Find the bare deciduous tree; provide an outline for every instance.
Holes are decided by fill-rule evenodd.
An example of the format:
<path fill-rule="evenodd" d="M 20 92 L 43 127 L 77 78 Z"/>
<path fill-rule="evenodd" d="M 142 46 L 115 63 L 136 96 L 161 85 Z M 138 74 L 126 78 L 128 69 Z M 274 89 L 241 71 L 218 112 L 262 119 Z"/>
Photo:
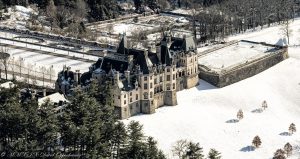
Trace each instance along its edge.
<path fill-rule="evenodd" d="M 172 150 L 173 155 L 177 157 L 182 158 L 186 150 L 188 145 L 188 141 L 186 140 L 178 140 L 173 147 Z"/>
<path fill-rule="evenodd" d="M 291 20 L 288 19 L 284 21 L 282 25 L 281 31 L 282 35 L 286 37 L 287 39 L 288 44 L 290 44 L 290 37 L 292 34 L 293 30 L 290 28 Z"/>
<path fill-rule="evenodd" d="M 53 28 L 56 24 L 57 9 L 55 5 L 53 0 L 50 0 L 48 6 L 46 8 L 46 14 L 49 18 L 51 30 L 53 29 Z"/>
<path fill-rule="evenodd" d="M 266 101 L 265 99 L 262 103 L 262 107 L 264 111 L 268 106 Z"/>
<path fill-rule="evenodd" d="M 8 47 L 2 46 L 1 47 L 0 60 L 1 64 L 0 69 L 0 78 L 2 78 L 2 66 L 4 69 L 5 74 L 5 78 L 7 81 L 8 67 L 8 62 L 10 55 L 8 53 Z"/>

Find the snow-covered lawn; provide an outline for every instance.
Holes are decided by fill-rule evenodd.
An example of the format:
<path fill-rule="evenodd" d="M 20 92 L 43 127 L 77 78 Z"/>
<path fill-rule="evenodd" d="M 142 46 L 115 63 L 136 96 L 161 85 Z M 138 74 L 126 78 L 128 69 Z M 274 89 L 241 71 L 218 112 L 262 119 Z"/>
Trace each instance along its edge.
<path fill-rule="evenodd" d="M 138 121 L 144 125 L 145 134 L 152 136 L 158 141 L 158 145 L 168 156 L 168 158 L 173 158 L 171 150 L 173 145 L 177 140 L 186 139 L 199 142 L 204 149 L 204 153 L 207 154 L 210 148 L 215 148 L 222 153 L 223 159 L 271 159 L 276 150 L 283 147 L 289 141 L 294 148 L 292 159 L 299 159 L 300 155 L 300 133 L 299 129 L 300 125 L 300 47 L 296 46 L 300 44 L 300 35 L 298 31 L 300 27 L 300 19 L 297 19 L 292 25 L 294 33 L 291 39 L 289 51 L 290 58 L 257 75 L 229 86 L 222 88 L 216 88 L 201 79 L 200 86 L 191 89 L 178 92 L 178 105 L 173 107 L 165 107 L 157 109 L 155 114 L 147 115 L 140 115 L 123 121 L 127 123 L 132 120 Z M 280 28 L 278 25 L 270 28 L 264 29 L 256 32 L 244 34 L 228 38 L 230 40 L 239 40 L 243 39 L 276 44 L 282 36 L 279 32 Z M 257 134 L 262 140 L 261 147 L 253 151 L 248 151 L 253 139 Z M 290 136 L 285 135 L 291 123 L 295 123 L 298 130 L 294 135 Z M 244 119 L 236 123 L 230 123 L 235 120 L 238 109 L 242 109 L 244 113 Z M 269 107 L 262 113 L 256 112 L 261 106 L 263 100 L 267 101 Z"/>
<path fill-rule="evenodd" d="M 198 142 L 203 146 L 206 153 L 211 148 L 215 148 L 222 152 L 223 159 L 264 159 L 271 158 L 276 149 L 283 147 L 286 142 L 290 142 L 293 146 L 300 145 L 300 131 L 292 136 L 284 136 L 280 134 L 288 131 L 289 124 L 293 122 L 300 127 L 300 75 L 299 71 L 300 65 L 300 60 L 291 58 L 260 74 L 253 77 L 221 89 L 215 88 L 204 81 L 200 81 L 200 86 L 187 90 L 182 91 L 178 93 L 178 106 L 170 107 L 165 107 L 158 109 L 156 113 L 151 115 L 142 115 L 133 117 L 128 120 L 136 120 L 140 122 L 144 125 L 145 134 L 155 137 L 158 141 L 159 147 L 171 156 L 171 147 L 178 139 L 186 139 Z M 245 147 L 251 146 L 252 140 L 258 134 L 262 141 L 262 145 L 259 149 L 249 152 L 244 152 Z M 236 114 L 239 109 L 244 110 L 244 119 L 237 123 L 227 123 L 232 119 L 236 119 Z M 253 113 L 256 109 L 260 108 L 263 100 L 268 102 L 269 108 L 265 111 L 261 113 Z M 298 156 L 300 155 L 299 149 Z"/>

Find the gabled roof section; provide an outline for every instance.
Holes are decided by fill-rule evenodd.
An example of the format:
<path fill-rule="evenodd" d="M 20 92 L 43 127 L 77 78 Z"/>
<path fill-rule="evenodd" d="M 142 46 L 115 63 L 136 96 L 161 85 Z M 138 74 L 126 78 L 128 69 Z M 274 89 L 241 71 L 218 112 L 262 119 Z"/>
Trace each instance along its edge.
<path fill-rule="evenodd" d="M 185 37 L 183 41 L 182 48 L 185 52 L 192 50 L 194 51 L 196 49 L 196 45 L 194 40 L 192 36 L 188 36 L 190 37 Z"/>
<path fill-rule="evenodd" d="M 161 62 L 162 64 L 166 64 L 168 66 L 172 65 L 172 56 L 168 47 L 163 45 L 161 45 Z"/>

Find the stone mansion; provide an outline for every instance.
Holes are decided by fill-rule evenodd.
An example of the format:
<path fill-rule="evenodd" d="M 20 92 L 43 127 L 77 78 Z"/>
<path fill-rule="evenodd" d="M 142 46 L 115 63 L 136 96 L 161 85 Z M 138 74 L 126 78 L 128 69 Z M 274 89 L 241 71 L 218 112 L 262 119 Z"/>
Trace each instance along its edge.
<path fill-rule="evenodd" d="M 154 113 L 156 108 L 163 106 L 173 106 L 177 105 L 177 99 L 176 92 L 185 89 L 191 88 L 199 84 L 199 79 L 198 62 L 197 49 L 193 37 L 176 38 L 169 35 L 165 34 L 161 40 L 156 46 L 156 52 L 150 50 L 152 49 L 142 50 L 129 48 L 126 36 L 122 36 L 117 52 L 103 53 L 103 57 L 90 67 L 90 71 L 82 74 L 78 71 L 74 72 L 70 71 L 70 68 L 66 68 L 60 73 L 56 82 L 56 89 L 68 94 L 72 88 L 85 85 L 86 86 L 93 80 L 101 80 L 103 76 L 110 76 L 113 80 L 113 101 L 115 108 L 115 112 L 120 119 L 125 119 L 140 113 L 149 114 Z"/>

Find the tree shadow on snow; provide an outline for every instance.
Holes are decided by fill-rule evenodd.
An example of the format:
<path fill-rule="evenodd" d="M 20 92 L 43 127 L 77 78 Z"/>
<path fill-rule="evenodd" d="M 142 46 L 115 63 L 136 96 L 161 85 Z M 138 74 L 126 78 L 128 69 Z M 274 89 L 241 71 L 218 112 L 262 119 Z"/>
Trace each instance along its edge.
<path fill-rule="evenodd" d="M 285 136 L 290 136 L 290 133 L 286 132 L 283 132 L 278 135 Z"/>
<path fill-rule="evenodd" d="M 250 152 L 255 150 L 255 147 L 253 146 L 248 146 L 241 148 L 240 151 L 245 152 Z"/>
<path fill-rule="evenodd" d="M 226 123 L 236 123 L 240 121 L 237 119 L 229 119 L 231 120 L 227 120 Z"/>
<path fill-rule="evenodd" d="M 256 109 L 255 109 L 250 112 L 254 113 L 262 113 L 264 111 L 260 108 Z"/>

